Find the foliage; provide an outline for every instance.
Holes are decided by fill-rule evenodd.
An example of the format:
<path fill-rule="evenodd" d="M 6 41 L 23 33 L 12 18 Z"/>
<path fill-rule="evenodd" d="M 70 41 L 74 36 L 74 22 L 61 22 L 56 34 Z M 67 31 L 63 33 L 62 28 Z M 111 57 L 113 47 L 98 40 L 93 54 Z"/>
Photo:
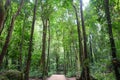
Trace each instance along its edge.
<path fill-rule="evenodd" d="M 23 80 L 23 75 L 20 71 L 14 70 L 11 70 L 1 73 L 2 74 L 0 78 L 0 80 Z"/>
<path fill-rule="evenodd" d="M 6 76 L 0 75 L 0 80 L 9 80 Z"/>
<path fill-rule="evenodd" d="M 45 57 L 46 61 L 45 63 L 47 72 L 46 76 L 50 76 L 59 72 L 66 75 L 68 77 L 78 76 L 80 77 L 81 70 L 81 66 L 80 59 L 81 55 L 79 55 L 79 43 L 77 29 L 77 22 L 74 7 L 73 9 L 72 3 L 75 4 L 77 10 L 79 22 L 81 23 L 80 17 L 79 0 L 67 0 L 38 0 L 37 10 L 36 15 L 36 20 L 33 39 L 32 50 L 32 57 L 30 71 L 30 77 L 41 77 L 42 75 L 42 70 L 40 60 L 41 60 L 42 50 L 42 44 L 43 25 L 42 21 L 43 19 L 47 19 L 49 20 L 47 32 Z M 87 44 L 88 56 L 90 58 L 82 62 L 89 67 L 90 66 L 91 77 L 92 76 L 99 80 L 115 80 L 114 76 L 114 72 L 107 73 L 108 67 L 106 66 L 111 65 L 112 56 L 111 53 L 111 47 L 108 34 L 108 30 L 105 13 L 105 7 L 104 0 L 90 0 L 88 5 L 85 7 L 83 12 L 84 16 L 84 20 L 86 28 L 87 40 Z M 9 46 L 7 50 L 7 53 L 4 58 L 2 66 L 0 69 L 1 72 L 5 70 L 10 70 L 6 73 L 7 77 L 3 76 L 0 76 L 0 80 L 2 78 L 7 78 L 10 80 L 14 80 L 14 78 L 22 77 L 20 76 L 21 72 L 15 71 L 11 71 L 10 69 L 15 69 L 19 70 L 19 66 L 22 66 L 21 67 L 22 72 L 24 72 L 24 68 L 25 69 L 29 44 L 30 34 L 32 23 L 32 22 L 34 3 L 35 0 L 25 0 L 24 5 L 21 11 L 15 21 L 14 27 L 11 39 L 10 40 Z M 117 57 L 119 61 L 120 57 L 120 53 L 119 55 L 120 47 L 120 35 L 119 37 L 120 31 L 120 18 L 119 14 L 120 10 L 120 4 L 119 0 L 111 0 L 110 3 L 110 8 L 112 24 L 112 28 L 117 52 Z M 13 16 L 13 13 L 17 11 L 17 7 L 19 6 L 19 1 L 21 0 L 11 0 L 11 4 L 9 8 L 8 16 L 6 21 L 4 24 L 4 28 L 1 35 L 0 36 L 0 53 L 5 42 L 5 38 L 8 32 L 8 28 L 10 24 L 11 20 L 11 16 Z M 20 56 L 22 56 L 21 60 L 22 64 L 20 65 Z M 49 38 L 50 40 L 50 47 L 48 47 L 49 43 Z M 48 48 L 50 48 L 49 52 L 49 56 L 48 53 Z M 82 33 L 81 25 L 80 23 L 80 28 Z M 83 35 L 82 37 L 82 45 L 83 43 Z M 48 62 L 48 66 L 47 63 L 47 59 L 49 59 Z M 50 33 L 49 31 L 50 28 Z M 89 63 L 90 65 L 87 64 Z"/>

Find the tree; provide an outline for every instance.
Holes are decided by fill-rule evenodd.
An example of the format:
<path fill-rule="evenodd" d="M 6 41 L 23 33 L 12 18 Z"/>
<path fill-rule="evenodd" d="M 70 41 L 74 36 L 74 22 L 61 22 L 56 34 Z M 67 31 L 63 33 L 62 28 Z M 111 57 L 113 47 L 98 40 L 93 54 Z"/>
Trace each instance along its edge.
<path fill-rule="evenodd" d="M 46 52 L 45 54 L 46 50 L 46 40 L 47 28 L 48 20 L 44 19 L 42 19 L 43 25 L 43 30 L 42 43 L 42 51 L 41 62 L 40 66 L 41 64 L 42 67 L 43 72 L 42 70 L 43 74 L 42 73 L 43 80 L 45 80 L 46 70 L 46 64 L 45 66 L 46 62 L 46 57 L 45 59 L 46 56 Z"/>
<path fill-rule="evenodd" d="M 83 65 L 83 56 L 82 58 L 83 54 L 83 51 L 82 38 L 80 27 L 80 22 L 78 16 L 77 10 L 75 5 L 73 3 L 73 9 L 74 7 L 76 17 L 77 25 L 78 35 L 79 47 L 79 55 L 76 55 L 80 57 L 79 58 L 78 60 L 80 60 L 78 64 L 81 63 L 82 67 Z M 79 64 L 78 66 L 80 66 Z"/>
<path fill-rule="evenodd" d="M 50 41 L 51 37 L 50 30 L 50 20 L 48 18 L 48 24 L 49 22 L 48 27 L 48 51 L 47 58 L 47 62 L 46 64 L 47 72 L 46 71 L 47 75 L 50 69 L 49 64 L 50 66 Z"/>
<path fill-rule="evenodd" d="M 37 0 L 35 0 L 34 8 L 33 13 L 33 19 L 32 23 L 31 32 L 29 43 L 29 47 L 28 54 L 27 62 L 25 70 L 25 78 L 23 79 L 28 80 L 29 80 L 29 73 L 31 61 L 32 51 L 33 40 L 34 28 L 36 16 L 36 10 L 37 4 Z"/>
<path fill-rule="evenodd" d="M 83 49 L 84 51 L 82 52 L 84 52 L 82 56 L 83 56 L 83 64 L 82 69 L 81 80 L 90 80 L 90 75 L 89 64 L 88 60 L 89 62 L 88 57 L 87 49 L 87 45 L 86 42 L 87 44 L 86 32 L 84 22 L 83 12 L 82 5 L 83 7 L 82 2 L 82 0 L 80 0 L 80 5 L 81 19 L 82 24 L 83 38 L 84 48 Z"/>
<path fill-rule="evenodd" d="M 0 29 L 1 31 L 2 27 L 5 15 L 5 10 L 3 4 L 3 0 L 0 0 Z"/>
<path fill-rule="evenodd" d="M 120 78 L 120 74 L 118 68 L 117 64 L 116 66 L 117 62 L 116 49 L 114 40 L 113 36 L 112 27 L 110 14 L 109 5 L 109 0 L 106 0 L 104 1 L 105 5 L 105 11 L 106 17 L 108 28 L 109 40 L 110 40 L 111 48 L 112 57 L 112 61 L 114 68 L 116 79 L 117 80 L 119 80 Z"/>
<path fill-rule="evenodd" d="M 4 28 L 6 22 L 8 18 L 9 8 L 11 1 L 12 0 L 6 0 L 4 7 L 1 7 L 3 11 L 2 10 L 1 17 L 1 23 L 0 21 L 1 25 L 0 30 L 0 35 L 1 35 Z M 2 4 L 2 3 L 1 2 L 1 4 Z M 2 14 L 3 14 L 3 15 L 2 16 Z M 5 18 L 5 19 L 4 20 L 4 18 Z M 2 21 L 2 19 L 3 19 L 3 20 Z"/>
<path fill-rule="evenodd" d="M 43 1 L 39 2 L 42 4 L 40 4 L 41 8 L 41 14 L 42 12 L 41 17 L 43 28 L 42 41 L 42 52 L 40 61 L 40 65 L 42 69 L 42 74 L 43 80 L 45 80 L 45 75 L 46 77 L 47 71 L 46 70 L 47 66 L 46 61 L 47 63 L 46 58 L 46 47 L 47 49 L 46 44 L 47 40 L 46 42 L 47 38 L 47 28 L 49 27 L 49 23 L 50 19 L 49 19 L 51 12 L 51 4 L 49 4 L 49 1 L 41 2 Z M 49 36 L 49 35 L 48 34 L 48 36 Z M 49 43 L 48 44 L 49 46 Z"/>
<path fill-rule="evenodd" d="M 10 41 L 14 27 L 14 23 L 16 18 L 19 14 L 20 10 L 21 11 L 24 1 L 25 0 L 22 0 L 18 9 L 14 15 L 12 16 L 11 23 L 9 27 L 8 33 L 6 37 L 5 43 L 2 49 L 2 51 L 0 55 L 0 66 L 2 63 L 3 59 L 5 55 Z"/>
<path fill-rule="evenodd" d="M 41 78 L 45 80 L 48 77 L 56 73 L 63 74 L 68 77 L 76 77 L 77 80 L 95 80 L 95 78 L 102 80 L 115 80 L 114 74 L 115 75 L 113 65 L 117 67 L 116 71 L 119 70 L 120 63 L 119 58 L 120 60 L 120 54 L 116 53 L 120 51 L 120 35 L 119 37 L 120 29 L 120 18 L 119 14 L 120 10 L 120 0 L 111 0 L 108 5 L 105 0 L 89 0 L 88 4 L 85 0 L 78 2 L 81 0 L 37 0 L 37 6 L 35 0 L 24 0 L 24 5 L 18 15 L 14 20 L 14 26 L 12 30 L 11 38 L 6 38 L 10 40 L 8 46 L 4 55 L 4 58 L 2 62 L 2 66 L 0 66 L 0 79 L 2 79 L 1 74 L 9 70 L 19 70 L 19 72 L 23 73 L 25 80 L 27 80 L 30 78 Z M 5 44 L 5 39 L 10 29 L 10 23 L 11 25 L 13 15 L 15 15 L 20 5 L 21 0 L 1 0 L 0 4 L 2 4 L 3 10 L 5 12 L 4 16 L 4 20 L 2 20 L 2 26 L 0 32 L 0 55 L 2 55 L 1 53 Z M 112 25 L 112 36 L 114 41 L 114 45 L 115 50 L 116 58 L 111 58 L 113 54 L 110 55 L 109 53 L 112 53 L 111 48 L 111 43 L 108 35 L 109 33 L 108 20 L 110 20 Z M 106 3 L 109 7 L 109 12 L 106 8 Z M 110 18 L 107 18 L 108 11 Z M 93 79 L 92 75 L 95 77 Z M 36 12 L 35 10 L 36 5 Z M 120 75 L 115 76 L 117 77 Z M 16 77 L 18 76 L 13 76 Z"/>

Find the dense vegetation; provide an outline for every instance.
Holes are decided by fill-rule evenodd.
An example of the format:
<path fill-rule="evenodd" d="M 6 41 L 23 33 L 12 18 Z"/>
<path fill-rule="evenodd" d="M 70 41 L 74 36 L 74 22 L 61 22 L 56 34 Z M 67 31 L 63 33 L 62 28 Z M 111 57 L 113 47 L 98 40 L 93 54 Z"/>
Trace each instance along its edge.
<path fill-rule="evenodd" d="M 41 78 L 45 79 L 53 74 L 63 74 L 69 77 L 75 77 L 79 80 L 120 80 L 119 66 L 120 68 L 120 53 L 119 55 L 120 47 L 120 35 L 119 37 L 120 29 L 120 0 L 89 0 L 89 4 L 83 3 L 84 0 L 0 0 L 0 80 L 23 80 L 21 79 L 27 80 L 31 77 L 34 78 Z"/>

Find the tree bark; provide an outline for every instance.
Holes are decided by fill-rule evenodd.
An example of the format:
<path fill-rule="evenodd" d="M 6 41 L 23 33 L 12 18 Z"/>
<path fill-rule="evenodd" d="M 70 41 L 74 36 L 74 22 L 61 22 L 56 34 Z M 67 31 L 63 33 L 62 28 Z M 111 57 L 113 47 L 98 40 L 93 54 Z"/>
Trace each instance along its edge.
<path fill-rule="evenodd" d="M 31 61 L 32 51 L 33 37 L 34 32 L 34 28 L 36 16 L 36 12 L 37 0 L 35 0 L 34 8 L 33 13 L 33 20 L 31 29 L 31 33 L 29 42 L 29 46 L 28 55 L 27 62 L 25 70 L 25 75 L 24 79 L 27 80 L 29 80 L 29 73 Z"/>
<path fill-rule="evenodd" d="M 0 3 L 0 29 L 1 31 L 4 20 L 5 14 L 5 9 L 3 5 L 3 0 L 1 0 Z"/>
<path fill-rule="evenodd" d="M 1 35 L 4 28 L 4 26 L 7 20 L 9 15 L 8 16 L 9 11 L 9 7 L 11 2 L 11 0 L 6 0 L 4 8 L 5 9 L 4 14 L 3 18 L 4 16 L 5 18 L 5 20 L 4 18 L 0 28 L 0 35 Z M 2 18 L 1 17 L 1 19 L 2 19 Z"/>
<path fill-rule="evenodd" d="M 3 30 L 6 22 L 8 18 L 8 12 L 7 10 L 7 15 L 6 16 L 0 29 L 0 37 L 1 35 Z"/>
<path fill-rule="evenodd" d="M 83 10 L 82 5 L 83 7 L 82 0 L 80 0 L 80 5 L 81 19 L 82 25 L 83 37 L 84 41 L 83 39 L 84 46 L 83 51 L 84 49 L 84 54 L 82 55 L 83 57 L 83 62 L 82 71 L 83 69 L 81 76 L 82 79 L 80 80 L 90 80 L 90 73 L 89 66 L 89 62 L 86 62 L 90 60 L 88 60 L 88 56 L 87 53 L 88 55 L 87 50 L 87 46 L 86 42 L 87 42 L 86 36 L 86 32 L 84 23 Z"/>
<path fill-rule="evenodd" d="M 81 60 L 76 62 L 81 62 L 77 65 L 79 70 L 80 66 L 79 64 L 81 64 L 83 67 L 83 59 L 82 54 L 83 56 L 83 51 L 82 38 L 80 27 L 80 22 L 78 18 L 78 15 L 77 10 L 75 5 L 73 3 L 73 9 L 74 7 L 76 17 L 77 25 L 78 35 L 79 47 L 79 52 L 78 56 L 79 56 L 78 60 Z M 78 74 L 77 76 L 79 76 Z"/>
<path fill-rule="evenodd" d="M 57 53 L 55 57 L 56 57 L 56 73 L 59 73 L 59 69 L 58 71 L 59 67 L 59 55 Z"/>
<path fill-rule="evenodd" d="M 64 51 L 64 73 L 66 76 L 66 51 L 65 46 L 63 47 Z"/>
<path fill-rule="evenodd" d="M 89 59 L 90 57 L 90 62 L 92 62 L 93 64 L 94 60 L 93 54 L 94 56 L 93 52 L 92 43 L 92 37 L 90 33 L 89 40 L 89 46 L 90 50 L 89 55 L 90 53 L 89 57 L 90 55 Z"/>
<path fill-rule="evenodd" d="M 107 21 L 108 29 L 109 38 L 111 46 L 112 56 L 113 61 L 112 61 L 114 68 L 116 79 L 117 80 L 119 80 L 120 78 L 119 69 L 118 71 L 118 66 L 116 64 L 117 57 L 116 54 L 116 49 L 114 40 L 113 36 L 112 27 L 110 14 L 109 7 L 109 0 L 104 0 L 105 2 L 105 12 Z"/>
<path fill-rule="evenodd" d="M 9 61 L 8 54 L 8 50 L 5 57 L 5 69 L 9 68 L 8 67 L 8 59 Z"/>
<path fill-rule="evenodd" d="M 42 43 L 42 54 L 40 62 L 40 64 L 42 67 L 42 74 L 43 80 L 45 80 L 46 70 L 46 64 L 45 66 L 46 62 L 46 43 L 47 29 L 47 20 L 46 19 L 42 19 L 43 23 L 43 30 Z"/>
<path fill-rule="evenodd" d="M 24 2 L 24 0 L 22 0 L 20 5 L 17 11 L 12 17 L 11 23 L 9 27 L 8 33 L 6 37 L 5 43 L 2 49 L 2 51 L 0 55 L 0 66 L 2 63 L 3 59 L 5 55 L 10 41 L 12 34 L 14 26 L 14 23 L 16 18 L 19 14 L 19 12 L 20 12 Z"/>
<path fill-rule="evenodd" d="M 74 4 L 73 5 L 73 9 L 74 7 L 76 17 L 77 25 L 78 35 L 79 47 L 79 53 L 81 61 L 81 65 L 82 63 L 82 58 L 83 50 L 82 39 L 80 27 L 80 22 L 78 18 L 77 10 Z"/>
<path fill-rule="evenodd" d="M 49 57 L 50 53 L 49 55 L 50 51 L 50 37 L 51 39 L 50 32 L 50 20 L 48 20 L 49 24 L 48 25 L 48 49 L 47 62 L 46 66 L 47 68 L 47 73 L 46 71 L 47 75 L 49 71 L 49 67 L 50 59 Z"/>

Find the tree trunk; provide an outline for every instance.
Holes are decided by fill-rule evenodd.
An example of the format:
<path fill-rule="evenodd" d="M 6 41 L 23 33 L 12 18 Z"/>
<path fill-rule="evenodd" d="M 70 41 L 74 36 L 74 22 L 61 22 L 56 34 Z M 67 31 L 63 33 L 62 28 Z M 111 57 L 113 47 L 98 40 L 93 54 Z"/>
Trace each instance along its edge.
<path fill-rule="evenodd" d="M 48 20 L 49 24 L 48 25 L 48 52 L 47 59 L 47 63 L 46 68 L 47 66 L 47 73 L 46 71 L 47 75 L 50 69 L 49 68 L 50 57 L 49 59 L 50 47 L 50 37 L 51 39 L 50 34 L 50 20 Z"/>
<path fill-rule="evenodd" d="M 0 37 L 1 35 L 3 30 L 6 22 L 8 18 L 8 12 L 7 10 L 7 15 L 6 16 L 0 29 Z"/>
<path fill-rule="evenodd" d="M 65 76 L 67 72 L 66 68 L 67 66 L 66 67 L 67 63 L 65 62 L 67 62 L 66 57 L 66 51 L 67 53 L 66 49 L 66 45 L 64 43 L 65 43 L 64 40 L 65 34 L 64 33 L 65 33 L 63 29 L 63 43 L 64 56 L 64 72 Z"/>
<path fill-rule="evenodd" d="M 109 7 L 109 0 L 104 0 L 105 2 L 105 12 L 108 26 L 108 30 L 109 38 L 111 46 L 112 56 L 113 61 L 112 61 L 114 68 L 116 79 L 117 80 L 119 80 L 120 78 L 119 69 L 118 71 L 118 66 L 116 64 L 117 57 L 116 54 L 116 49 L 114 40 L 113 36 L 112 27 L 110 14 Z"/>
<path fill-rule="evenodd" d="M 1 30 L 3 23 L 5 15 L 5 10 L 3 4 L 3 0 L 1 0 L 0 3 L 0 30 Z"/>
<path fill-rule="evenodd" d="M 76 17 L 77 25 L 78 35 L 79 47 L 79 55 L 78 53 L 79 57 L 78 59 L 77 57 L 77 62 L 80 62 L 81 62 L 82 67 L 83 65 L 83 59 L 82 54 L 83 56 L 83 50 L 82 39 L 80 27 L 80 22 L 78 18 L 78 15 L 77 10 L 74 4 L 73 5 L 73 9 L 74 7 Z M 77 66 L 78 66 L 78 71 L 80 67 L 80 64 L 79 66 L 80 63 L 79 63 Z M 79 75 L 80 74 L 76 75 L 79 76 Z M 78 61 L 79 60 L 81 61 Z"/>
<path fill-rule="evenodd" d="M 46 19 L 42 19 L 43 23 L 43 30 L 42 43 L 42 54 L 40 62 L 40 64 L 42 67 L 42 74 L 43 80 L 45 80 L 46 70 L 46 64 L 45 66 L 46 62 L 46 51 L 45 53 L 46 49 L 46 41 L 47 27 L 47 20 Z"/>
<path fill-rule="evenodd" d="M 64 73 L 66 76 L 66 54 L 65 56 L 66 52 L 65 46 L 63 47 L 64 51 Z"/>
<path fill-rule="evenodd" d="M 24 0 L 22 0 L 20 5 L 17 11 L 12 17 L 11 24 L 10 24 L 8 33 L 6 37 L 5 43 L 2 49 L 2 51 L 0 55 L 0 65 L 1 65 L 4 57 L 6 53 L 10 40 L 10 38 L 11 38 L 14 26 L 14 22 L 19 13 L 20 12 L 24 2 Z"/>
<path fill-rule="evenodd" d="M 56 52 L 56 73 L 59 73 L 59 56 Z"/>
<path fill-rule="evenodd" d="M 4 8 L 5 9 L 4 14 L 6 15 L 2 16 L 6 18 L 5 19 L 4 18 L 0 28 L 0 35 L 1 35 L 4 28 L 4 26 L 7 20 L 9 15 L 8 16 L 9 10 L 8 6 L 9 8 L 11 1 L 12 0 L 6 0 Z M 2 18 L 1 17 L 1 19 L 2 19 Z"/>
<path fill-rule="evenodd" d="M 32 46 L 33 40 L 34 28 L 36 16 L 36 12 L 37 0 L 35 0 L 34 8 L 33 13 L 33 20 L 31 29 L 31 33 L 29 42 L 29 46 L 28 55 L 26 67 L 25 72 L 25 78 L 23 79 L 28 80 L 29 80 L 29 73 L 31 60 L 32 52 Z"/>
<path fill-rule="evenodd" d="M 8 56 L 8 50 L 5 57 L 5 69 L 9 68 L 8 67 L 8 59 L 9 61 Z"/>
<path fill-rule="evenodd" d="M 86 32 L 84 23 L 83 12 L 82 5 L 83 7 L 82 2 L 82 0 L 80 0 L 80 5 L 81 19 L 82 25 L 83 37 L 84 41 L 83 39 L 84 47 L 84 52 L 82 56 L 83 56 L 83 64 L 82 68 L 83 72 L 82 71 L 81 77 L 82 79 L 80 80 L 90 80 L 90 73 L 89 68 L 89 64 L 88 60 L 89 62 L 87 52 L 87 47 L 86 40 L 87 42 L 86 36 Z"/>
<path fill-rule="evenodd" d="M 90 60 L 90 62 L 94 63 L 93 62 L 95 61 L 94 58 L 93 50 L 92 45 L 92 37 L 90 33 L 89 40 L 89 46 L 90 50 L 89 54 L 90 58 L 89 56 Z"/>
<path fill-rule="evenodd" d="M 73 5 L 73 9 L 74 7 L 76 17 L 77 25 L 78 35 L 79 47 L 79 56 L 81 57 L 78 57 L 82 60 L 80 61 L 81 63 L 82 66 L 82 61 L 83 57 L 82 59 L 83 51 L 82 39 L 80 27 L 80 23 L 78 17 L 77 10 L 74 4 Z"/>

